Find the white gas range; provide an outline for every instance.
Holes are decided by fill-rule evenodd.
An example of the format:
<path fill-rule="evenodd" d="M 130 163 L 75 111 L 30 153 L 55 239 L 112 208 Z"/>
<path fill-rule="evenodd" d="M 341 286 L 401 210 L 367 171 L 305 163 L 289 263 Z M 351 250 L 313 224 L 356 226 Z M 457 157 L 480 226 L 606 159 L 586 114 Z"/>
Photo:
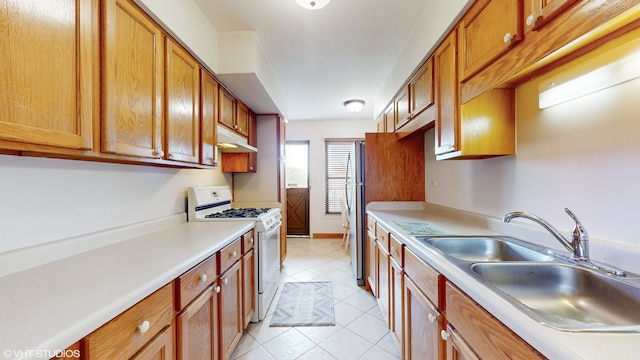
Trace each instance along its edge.
<path fill-rule="evenodd" d="M 263 320 L 277 290 L 280 273 L 280 231 L 282 215 L 280 208 L 233 208 L 232 203 L 232 194 L 230 188 L 226 186 L 214 186 L 212 187 L 193 187 L 188 189 L 188 221 L 208 222 L 249 220 L 255 222 L 255 236 L 258 240 L 254 245 L 255 250 L 256 308 L 251 321 L 255 322 Z"/>

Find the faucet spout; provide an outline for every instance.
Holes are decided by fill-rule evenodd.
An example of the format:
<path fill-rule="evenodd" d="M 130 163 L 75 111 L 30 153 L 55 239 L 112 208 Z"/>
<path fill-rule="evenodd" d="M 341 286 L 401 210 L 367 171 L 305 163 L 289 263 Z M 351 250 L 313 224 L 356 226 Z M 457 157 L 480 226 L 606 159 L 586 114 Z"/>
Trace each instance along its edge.
<path fill-rule="evenodd" d="M 573 258 L 577 260 L 589 260 L 588 241 L 588 234 L 573 212 L 569 209 L 565 207 L 565 212 L 574 220 L 575 224 L 572 235 L 572 241 L 567 240 L 558 230 L 545 220 L 538 216 L 525 212 L 520 211 L 507 213 L 503 218 L 504 223 L 509 223 L 512 219 L 520 217 L 530 220 L 537 223 L 543 227 L 553 235 L 568 251 L 572 253 Z"/>

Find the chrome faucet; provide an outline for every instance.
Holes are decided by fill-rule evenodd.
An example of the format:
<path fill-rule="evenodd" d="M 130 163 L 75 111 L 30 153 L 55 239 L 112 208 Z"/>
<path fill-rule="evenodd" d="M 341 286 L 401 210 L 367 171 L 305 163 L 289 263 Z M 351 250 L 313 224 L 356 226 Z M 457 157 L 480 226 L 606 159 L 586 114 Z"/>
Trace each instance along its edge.
<path fill-rule="evenodd" d="M 575 215 L 569 208 L 564 208 L 565 212 L 574 220 L 575 224 L 572 234 L 572 242 L 568 241 L 561 233 L 545 220 L 535 215 L 525 212 L 511 212 L 505 215 L 503 219 L 504 223 L 508 223 L 513 219 L 519 217 L 525 218 L 533 221 L 544 227 L 547 230 L 571 253 L 574 260 L 589 261 L 588 233 L 587 232 Z"/>

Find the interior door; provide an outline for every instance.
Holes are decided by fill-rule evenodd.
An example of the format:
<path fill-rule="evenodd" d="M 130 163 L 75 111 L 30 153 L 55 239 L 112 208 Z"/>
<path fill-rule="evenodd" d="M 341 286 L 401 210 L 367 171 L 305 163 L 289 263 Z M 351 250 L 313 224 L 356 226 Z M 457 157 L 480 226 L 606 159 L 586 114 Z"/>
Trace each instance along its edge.
<path fill-rule="evenodd" d="M 286 148 L 287 209 L 287 224 L 286 229 L 287 235 L 310 236 L 310 218 L 309 214 L 310 210 L 309 201 L 310 194 L 309 179 L 309 141 L 286 141 Z"/>

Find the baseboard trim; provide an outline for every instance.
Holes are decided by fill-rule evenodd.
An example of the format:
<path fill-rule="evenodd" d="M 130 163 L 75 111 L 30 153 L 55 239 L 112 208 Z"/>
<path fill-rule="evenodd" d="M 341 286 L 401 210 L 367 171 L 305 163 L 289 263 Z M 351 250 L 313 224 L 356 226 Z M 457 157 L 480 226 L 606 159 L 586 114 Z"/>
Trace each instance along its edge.
<path fill-rule="evenodd" d="M 317 239 L 339 239 L 343 237 L 343 234 L 341 233 L 313 233 L 313 234 L 312 238 Z"/>

